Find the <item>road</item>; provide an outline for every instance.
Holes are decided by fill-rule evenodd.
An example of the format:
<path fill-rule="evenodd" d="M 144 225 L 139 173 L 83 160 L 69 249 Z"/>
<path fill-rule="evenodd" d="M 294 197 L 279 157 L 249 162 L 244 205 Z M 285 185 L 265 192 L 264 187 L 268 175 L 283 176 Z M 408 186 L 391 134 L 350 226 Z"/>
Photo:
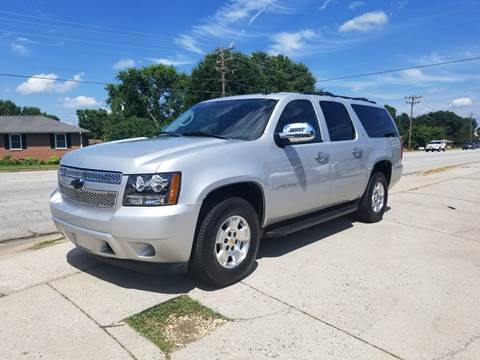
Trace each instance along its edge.
<path fill-rule="evenodd" d="M 344 217 L 286 237 L 261 241 L 256 270 L 240 283 L 223 289 L 209 288 L 187 276 L 165 277 L 144 274 L 97 263 L 67 242 L 37 250 L 27 250 L 7 255 L 0 253 L 0 359 L 165 359 L 158 349 L 123 322 L 125 318 L 184 293 L 232 320 L 211 333 L 171 355 L 172 360 L 189 359 L 261 359 L 335 360 L 339 359 L 374 360 L 423 359 L 480 360 L 480 314 L 478 307 L 480 295 L 480 224 L 477 219 L 480 202 L 480 162 L 437 173 L 407 176 L 390 192 L 388 211 L 381 222 L 373 224 L 360 223 L 349 217 Z"/>
<path fill-rule="evenodd" d="M 0 242 L 5 240 L 21 238 L 55 232 L 56 230 L 51 221 L 48 204 L 49 196 L 56 186 L 56 171 L 39 171 L 35 172 L 0 173 Z M 480 150 L 474 151 L 451 150 L 444 153 L 409 152 L 404 154 L 404 173 L 408 174 L 451 165 L 480 161 Z"/>
<path fill-rule="evenodd" d="M 480 161 L 480 150 L 470 150 L 466 151 L 460 150 L 448 150 L 445 152 L 434 152 L 436 153 L 420 151 L 410 152 L 405 152 L 403 161 L 404 169 L 404 174 L 408 175 L 413 173 L 430 170 L 436 168 L 478 161 Z"/>

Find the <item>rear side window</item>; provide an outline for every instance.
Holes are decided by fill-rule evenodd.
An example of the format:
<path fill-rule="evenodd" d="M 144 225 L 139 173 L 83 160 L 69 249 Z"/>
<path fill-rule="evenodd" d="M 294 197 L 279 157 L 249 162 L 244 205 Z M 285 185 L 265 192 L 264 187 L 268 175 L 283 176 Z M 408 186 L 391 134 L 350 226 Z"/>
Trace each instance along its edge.
<path fill-rule="evenodd" d="M 355 139 L 355 130 L 347 110 L 343 104 L 337 102 L 327 101 L 320 101 L 320 106 L 324 115 L 331 141 L 342 141 L 351 140 Z"/>
<path fill-rule="evenodd" d="M 315 138 L 312 142 L 317 142 L 321 141 L 321 136 L 317 117 L 314 110 L 312 103 L 308 100 L 294 100 L 287 104 L 280 117 L 277 124 L 276 131 L 274 132 L 282 132 L 285 125 L 293 123 L 307 123 L 311 125 L 315 131 Z"/>
<path fill-rule="evenodd" d="M 364 105 L 352 104 L 352 107 L 366 131 L 370 138 L 395 137 L 400 136 L 392 120 L 389 115 L 385 109 Z"/>

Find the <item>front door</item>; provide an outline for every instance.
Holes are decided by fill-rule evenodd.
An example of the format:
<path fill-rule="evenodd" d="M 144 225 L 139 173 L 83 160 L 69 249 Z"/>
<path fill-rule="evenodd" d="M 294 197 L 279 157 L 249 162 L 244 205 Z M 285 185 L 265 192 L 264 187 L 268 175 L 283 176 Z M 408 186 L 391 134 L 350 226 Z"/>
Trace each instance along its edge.
<path fill-rule="evenodd" d="M 271 218 L 277 221 L 293 215 L 299 215 L 319 209 L 329 204 L 330 184 L 330 169 L 328 153 L 328 144 L 323 143 L 317 116 L 310 100 L 303 99 L 290 101 L 285 107 L 276 126 L 275 133 L 282 132 L 285 125 L 295 123 L 309 123 L 315 130 L 315 138 L 307 142 L 288 145 L 281 147 L 274 145 L 269 158 L 270 181 L 272 193 L 269 210 Z"/>

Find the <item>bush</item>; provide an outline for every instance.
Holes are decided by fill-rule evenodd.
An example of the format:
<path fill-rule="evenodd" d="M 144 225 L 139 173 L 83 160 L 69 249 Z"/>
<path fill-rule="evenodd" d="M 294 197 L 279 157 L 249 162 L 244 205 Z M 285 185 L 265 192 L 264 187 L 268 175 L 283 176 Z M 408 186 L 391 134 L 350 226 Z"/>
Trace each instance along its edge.
<path fill-rule="evenodd" d="M 60 162 L 60 157 L 55 155 L 53 156 L 52 156 L 48 159 L 47 164 L 59 164 Z"/>
<path fill-rule="evenodd" d="M 0 165 L 4 165 L 5 166 L 10 165 L 14 165 L 18 164 L 18 161 L 14 159 L 11 158 L 11 156 L 7 155 L 0 159 Z"/>
<path fill-rule="evenodd" d="M 38 165 L 40 163 L 39 159 L 31 156 L 29 156 L 23 159 L 23 164 L 28 165 Z"/>

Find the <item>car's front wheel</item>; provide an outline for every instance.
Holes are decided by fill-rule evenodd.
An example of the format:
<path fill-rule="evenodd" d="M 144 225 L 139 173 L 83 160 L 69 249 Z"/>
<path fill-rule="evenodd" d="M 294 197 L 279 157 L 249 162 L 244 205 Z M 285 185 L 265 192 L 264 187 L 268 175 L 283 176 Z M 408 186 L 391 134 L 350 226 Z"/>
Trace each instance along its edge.
<path fill-rule="evenodd" d="M 373 223 L 381 220 L 386 209 L 388 198 L 388 184 L 383 172 L 375 172 L 371 177 L 368 183 L 367 188 L 361 200 L 357 214 L 358 218 L 363 221 Z"/>
<path fill-rule="evenodd" d="M 191 271 L 197 278 L 208 283 L 219 286 L 227 286 L 240 280 L 250 272 L 254 264 L 258 250 L 260 233 L 258 216 L 255 210 L 249 202 L 241 198 L 235 197 L 221 201 L 209 209 L 200 224 L 191 260 Z"/>

